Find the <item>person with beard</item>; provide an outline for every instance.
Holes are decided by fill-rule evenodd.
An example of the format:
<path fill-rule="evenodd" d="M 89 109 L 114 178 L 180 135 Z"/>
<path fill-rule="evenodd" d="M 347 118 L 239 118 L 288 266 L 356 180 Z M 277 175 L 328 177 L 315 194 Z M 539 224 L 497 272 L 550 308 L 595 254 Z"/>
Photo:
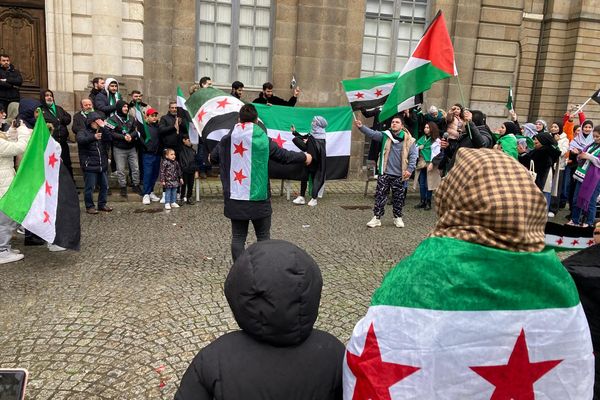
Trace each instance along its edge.
<path fill-rule="evenodd" d="M 360 120 L 355 120 L 355 124 L 361 132 L 371 139 L 381 143 L 381 149 L 377 167 L 378 175 L 373 212 L 374 216 L 367 224 L 368 227 L 378 227 L 382 225 L 380 219 L 384 214 L 384 208 L 387 202 L 388 194 L 391 188 L 394 221 L 394 225 L 399 228 L 403 228 L 402 212 L 407 189 L 407 182 L 415 169 L 418 156 L 418 150 L 415 144 L 415 140 L 408 130 L 404 128 L 401 117 L 397 116 L 392 119 L 391 129 L 383 132 L 373 130 L 363 125 Z"/>
<path fill-rule="evenodd" d="M 176 101 L 170 101 L 168 107 L 168 112 L 160 118 L 159 125 L 161 140 L 164 148 L 170 148 L 174 150 L 177 155 L 179 153 L 182 143 L 181 135 L 187 133 L 184 121 L 177 114 L 178 110 Z"/>
<path fill-rule="evenodd" d="M 244 84 L 242 82 L 238 81 L 233 81 L 232 86 L 230 94 L 240 100 L 243 93 L 244 88 Z"/>
<path fill-rule="evenodd" d="M 299 87 L 295 87 L 293 93 L 292 97 L 287 101 L 283 99 L 273 95 L 273 84 L 270 82 L 265 82 L 262 87 L 262 91 L 259 95 L 259 97 L 253 100 L 253 103 L 272 105 L 277 105 L 294 107 L 296 103 L 301 91 Z"/>
<path fill-rule="evenodd" d="M 112 137 L 113 149 L 113 156 L 116 163 L 117 173 L 117 177 L 120 188 L 120 195 L 127 198 L 127 177 L 124 170 L 128 167 L 131 174 L 132 186 L 134 192 L 141 195 L 142 190 L 140 186 L 138 157 L 136 149 L 136 143 L 139 139 L 139 135 L 136 126 L 135 119 L 129 116 L 129 105 L 123 100 L 118 100 L 116 104 L 116 111 L 106 121 L 106 128 Z"/>
<path fill-rule="evenodd" d="M 313 161 L 307 168 L 308 174 L 308 180 L 301 180 L 300 195 L 292 202 L 298 206 L 305 204 L 305 196 L 309 180 L 311 184 L 311 199 L 307 205 L 313 207 L 317 205 L 318 194 L 325 182 L 326 176 L 326 134 L 325 129 L 328 123 L 322 116 L 314 116 L 311 125 L 311 132 L 305 135 L 298 133 L 292 124 L 291 131 L 294 136 L 293 143 L 302 151 L 311 154 Z"/>
<path fill-rule="evenodd" d="M 94 98 L 94 109 L 102 115 L 103 115 L 104 119 L 111 115 L 116 109 L 116 105 L 117 101 L 122 99 L 122 98 L 119 92 L 119 85 L 117 81 L 113 78 L 108 78 L 105 82 L 104 90 L 100 91 Z"/>
<path fill-rule="evenodd" d="M 21 73 L 11 64 L 9 54 L 0 54 L 0 105 L 3 105 L 4 110 L 8 110 L 8 105 L 12 102 L 18 103 L 20 100 L 20 93 L 19 89 L 23 82 Z"/>
<path fill-rule="evenodd" d="M 61 158 L 70 175 L 73 177 L 72 165 L 68 141 L 69 134 L 67 127 L 71 122 L 72 118 L 70 114 L 66 112 L 63 108 L 55 104 L 54 95 L 52 91 L 47 89 L 41 91 L 40 95 L 41 109 L 45 121 L 53 126 L 52 136 L 61 145 Z"/>
<path fill-rule="evenodd" d="M 100 77 L 94 77 L 91 82 L 92 84 L 92 88 L 88 96 L 89 98 L 92 102 L 94 105 L 95 97 L 104 90 L 105 84 L 105 82 L 104 78 Z"/>
<path fill-rule="evenodd" d="M 74 113 L 73 119 L 73 123 L 71 129 L 76 138 L 77 133 L 85 128 L 85 122 L 88 114 L 94 111 L 93 106 L 91 99 L 87 98 L 83 98 L 80 102 L 81 110 L 75 114 Z"/>

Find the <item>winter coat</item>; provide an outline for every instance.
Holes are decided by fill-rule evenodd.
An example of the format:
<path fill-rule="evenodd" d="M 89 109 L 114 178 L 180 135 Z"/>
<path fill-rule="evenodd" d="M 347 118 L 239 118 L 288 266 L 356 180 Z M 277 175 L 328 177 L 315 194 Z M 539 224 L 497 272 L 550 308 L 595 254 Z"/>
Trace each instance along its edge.
<path fill-rule="evenodd" d="M 80 112 L 75 113 L 73 117 L 71 129 L 74 135 L 77 136 L 78 132 L 79 132 L 85 129 L 86 125 L 85 126 L 87 115 L 82 111 L 78 111 Z"/>
<path fill-rule="evenodd" d="M 476 126 L 470 120 L 469 125 L 471 134 L 469 134 L 469 130 L 466 126 L 463 132 L 457 139 L 448 139 L 449 146 L 445 149 L 442 149 L 440 153 L 432 161 L 435 165 L 439 165 L 439 169 L 446 175 L 454 165 L 456 153 L 459 148 L 480 148 L 489 147 L 493 140 L 481 134 Z"/>
<path fill-rule="evenodd" d="M 225 282 L 225 295 L 235 318 L 241 329 L 222 336 L 201 350 L 194 359 L 183 376 L 174 400 L 284 400 L 327 400 L 342 399 L 342 369 L 344 354 L 344 345 L 330 334 L 313 328 L 318 312 L 322 283 L 322 279 L 318 266 L 308 254 L 290 243 L 279 240 L 268 240 L 251 245 L 235 262 Z"/>
<path fill-rule="evenodd" d="M 93 101 L 94 109 L 101 114 L 105 118 L 109 116 L 116 111 L 116 102 L 121 99 L 118 89 L 118 81 L 117 84 L 117 91 L 115 94 L 115 99 L 114 104 L 110 105 L 109 94 L 109 86 L 111 82 L 116 82 L 116 80 L 112 78 L 108 78 L 105 82 L 105 89 L 101 91 L 94 97 Z"/>
<path fill-rule="evenodd" d="M 9 128 L 9 132 L 7 132 L 8 139 L 0 138 L 0 198 L 4 195 L 8 189 L 15 175 L 14 161 L 14 157 L 22 155 L 24 152 L 32 132 L 25 125 L 21 125 L 17 128 Z M 14 138 L 16 135 L 16 141 Z"/>
<path fill-rule="evenodd" d="M 86 124 L 86 128 L 77 133 L 77 138 L 79 158 L 81 167 L 84 172 L 93 172 L 98 173 L 107 171 L 109 166 L 108 161 L 107 146 L 106 144 L 111 142 L 111 135 L 106 129 L 102 129 L 102 136 L 101 141 L 95 138 L 96 131 L 90 126 Z"/>
<path fill-rule="evenodd" d="M 552 145 L 543 145 L 541 148 L 532 150 L 519 156 L 519 162 L 528 169 L 530 165 L 530 161 L 534 161 L 534 168 L 537 175 L 535 182 L 539 189 L 543 191 L 546 186 L 546 182 L 554 163 L 558 162 L 560 155 L 560 150 Z"/>
<path fill-rule="evenodd" d="M 0 79 L 6 79 L 6 81 L 0 81 L 0 102 L 7 102 L 7 103 L 20 101 L 20 96 L 19 87 L 22 85 L 23 81 L 21 74 L 18 70 L 17 71 L 11 63 L 7 70 L 0 68 Z"/>
<path fill-rule="evenodd" d="M 219 164 L 220 170 L 220 175 L 223 187 L 224 203 L 224 215 L 228 218 L 238 220 L 250 220 L 263 218 L 271 215 L 272 211 L 270 199 L 270 184 L 267 182 L 267 192 L 269 197 L 265 200 L 261 201 L 254 201 L 236 200 L 230 199 L 230 188 L 231 184 L 230 180 L 231 148 L 231 130 L 213 149 L 210 154 L 210 159 L 213 164 Z M 307 159 L 304 153 L 285 150 L 269 139 L 269 159 L 285 164 L 302 163 Z"/>
<path fill-rule="evenodd" d="M 152 124 L 146 124 L 146 130 L 141 122 L 137 122 L 138 127 L 138 131 L 140 134 L 140 139 L 144 153 L 159 155 L 161 154 L 163 148 L 160 136 L 158 123 Z M 146 142 L 147 134 L 151 137 Z"/>
<path fill-rule="evenodd" d="M 190 174 L 194 173 L 199 170 L 199 165 L 197 162 L 197 154 L 191 146 L 182 145 L 181 149 L 178 155 L 180 165 L 183 173 L 187 173 Z"/>
<path fill-rule="evenodd" d="M 61 107 L 55 104 L 56 112 L 56 116 L 47 104 L 42 104 L 40 108 L 41 108 L 44 119 L 46 123 L 50 123 L 53 125 L 54 129 L 52 133 L 53 138 L 60 143 L 66 143 L 69 137 L 69 133 L 67 128 L 70 123 L 72 119 L 70 114 Z"/>
<path fill-rule="evenodd" d="M 184 132 L 183 127 L 183 123 L 179 123 L 179 134 L 176 129 L 175 124 L 176 116 L 174 116 L 169 113 L 161 117 L 159 123 L 159 131 L 161 138 L 162 143 L 164 148 L 170 148 L 174 150 L 178 153 L 182 145 L 181 136 Z"/>
<path fill-rule="evenodd" d="M 126 150 L 133 149 L 139 137 L 136 128 L 135 120 L 131 118 L 125 120 L 120 116 L 115 113 L 106 120 L 106 126 L 112 137 L 113 146 L 120 149 Z M 128 142 L 125 138 L 126 133 L 131 136 L 132 140 Z"/>
<path fill-rule="evenodd" d="M 181 168 L 179 164 L 176 160 L 170 160 L 162 157 L 160 167 L 159 179 L 161 183 L 166 188 L 176 188 L 180 186 L 180 180 L 182 177 L 182 173 Z"/>
<path fill-rule="evenodd" d="M 266 104 L 268 103 L 272 105 L 288 106 L 292 107 L 295 106 L 295 105 L 297 101 L 297 97 L 293 96 L 287 101 L 279 97 L 273 95 L 269 98 L 264 97 L 259 97 L 253 100 L 253 103 L 262 104 Z"/>

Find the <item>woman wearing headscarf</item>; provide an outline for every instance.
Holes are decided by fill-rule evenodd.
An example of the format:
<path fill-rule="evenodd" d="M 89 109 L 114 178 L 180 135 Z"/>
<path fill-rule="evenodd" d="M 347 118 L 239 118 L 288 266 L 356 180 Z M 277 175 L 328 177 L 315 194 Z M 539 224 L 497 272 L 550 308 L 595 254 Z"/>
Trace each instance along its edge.
<path fill-rule="evenodd" d="M 55 104 L 54 94 L 51 90 L 45 89 L 40 92 L 40 96 L 41 110 L 45 121 L 53 126 L 52 136 L 61 145 L 61 158 L 70 175 L 73 176 L 70 152 L 68 144 L 68 139 L 69 135 L 67 127 L 71 122 L 71 115 L 61 107 Z"/>
<path fill-rule="evenodd" d="M 511 121 L 506 121 L 498 128 L 498 132 L 499 136 L 496 143 L 495 148 L 499 149 L 514 159 L 518 159 L 517 140 L 517 135 L 520 135 L 520 132 L 516 124 Z"/>
<path fill-rule="evenodd" d="M 553 250 L 545 250 L 546 203 L 526 170 L 515 160 L 493 149 L 458 149 L 455 166 L 438 188 L 435 198 L 438 221 L 430 237 L 424 240 L 413 253 L 388 273 L 374 294 L 367 314 L 355 327 L 347 348 L 344 366 L 344 399 L 390 398 L 433 399 L 531 399 L 535 398 L 592 400 L 594 373 L 594 358 L 588 325 L 574 283 Z"/>
<path fill-rule="evenodd" d="M 581 225 L 586 226 L 592 225 L 596 214 L 596 206 L 597 200 L 600 195 L 600 127 L 598 126 L 593 129 L 593 142 L 582 151 L 578 156 L 578 160 L 579 164 L 573 176 L 573 180 L 577 181 L 574 195 L 575 205 L 573 209 L 570 224 L 578 225 L 583 212 L 587 212 L 586 222 Z"/>
<path fill-rule="evenodd" d="M 301 180 L 301 187 L 300 194 L 297 198 L 293 200 L 294 204 L 301 205 L 305 204 L 305 197 L 307 188 L 310 183 L 310 189 L 311 199 L 307 204 L 312 207 L 317 205 L 318 194 L 325 182 L 326 178 L 326 133 L 325 129 L 328 124 L 326 119 L 321 116 L 314 116 L 311 125 L 311 131 L 306 134 L 301 134 L 296 131 L 294 126 L 291 127 L 291 131 L 294 136 L 293 143 L 302 151 L 311 154 L 313 161 L 307 168 L 308 174 L 308 180 Z"/>

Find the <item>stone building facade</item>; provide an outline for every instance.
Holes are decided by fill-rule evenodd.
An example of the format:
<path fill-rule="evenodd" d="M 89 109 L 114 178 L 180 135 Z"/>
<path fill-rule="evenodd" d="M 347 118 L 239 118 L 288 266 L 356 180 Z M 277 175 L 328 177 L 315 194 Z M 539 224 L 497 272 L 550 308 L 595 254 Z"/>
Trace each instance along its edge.
<path fill-rule="evenodd" d="M 584 102 L 599 86 L 596 70 L 600 55 L 596 50 L 600 42 L 600 4 L 595 0 L 415 0 L 411 1 L 399 0 L 214 0 L 217 20 L 219 11 L 226 4 L 239 19 L 238 5 L 269 3 L 269 79 L 275 84 L 275 93 L 282 97 L 290 95 L 290 79 L 293 75 L 303 90 L 298 106 L 333 106 L 347 104 L 339 80 L 359 77 L 364 67 L 368 10 L 375 5 L 426 8 L 424 23 L 428 23 L 439 8 L 443 10 L 455 48 L 456 62 L 465 103 L 471 108 L 486 111 L 491 128 L 507 117 L 505 105 L 509 84 L 513 87 L 515 108 L 521 121 L 543 118 L 550 121 L 560 118 L 568 104 Z M 206 15 L 202 5 L 212 1 L 194 0 L 110 0 L 97 1 L 63 0 L 0 1 L 0 24 L 4 38 L 0 38 L 0 47 L 6 51 L 12 48 L 5 33 L 7 10 L 31 7 L 43 8 L 45 20 L 45 54 L 33 54 L 45 58 L 47 78 L 39 80 L 56 92 L 60 103 L 73 111 L 79 99 L 89 91 L 89 81 L 95 76 L 116 77 L 122 84 L 123 93 L 141 88 L 147 101 L 162 112 L 166 112 L 168 101 L 174 98 L 177 85 L 185 89 L 201 76 L 199 37 Z M 425 97 L 425 103 L 445 108 L 462 99 L 457 80 L 453 78 L 435 84 Z M 353 132 L 351 173 L 356 176 L 364 170 L 364 139 L 360 133 Z M 594 103 L 585 108 L 591 119 L 600 118 L 600 106 Z M 258 84 L 246 88 L 245 100 L 251 101 L 258 92 Z M 230 82 L 215 82 L 225 90 Z M 217 22 L 215 31 L 224 27 Z"/>

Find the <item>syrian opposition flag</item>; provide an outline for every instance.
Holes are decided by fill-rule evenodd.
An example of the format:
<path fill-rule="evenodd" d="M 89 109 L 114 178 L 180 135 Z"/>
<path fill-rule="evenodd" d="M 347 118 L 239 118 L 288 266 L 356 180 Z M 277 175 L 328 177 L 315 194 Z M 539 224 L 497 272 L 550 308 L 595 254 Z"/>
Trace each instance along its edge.
<path fill-rule="evenodd" d="M 568 251 L 584 249 L 594 245 L 593 235 L 594 227 L 592 226 L 584 228 L 584 227 L 553 223 L 554 222 L 547 222 L 545 229 L 545 239 L 546 247 L 561 251 L 561 250 Z"/>
<path fill-rule="evenodd" d="M 600 104 L 600 89 L 596 91 L 595 91 L 591 98 L 593 100 L 599 104 Z"/>
<path fill-rule="evenodd" d="M 322 116 L 327 120 L 328 124 L 326 128 L 326 180 L 347 178 L 351 147 L 352 111 L 349 107 L 309 108 L 254 104 L 258 112 L 259 118 L 265 126 L 269 137 L 280 147 L 293 151 L 300 151 L 292 142 L 293 136 L 291 132 L 291 125 L 295 126 L 297 132 L 308 133 L 311 129 L 311 123 L 314 116 Z M 282 165 L 271 161 L 271 166 L 269 174 L 271 178 L 294 179 L 302 179 L 303 164 Z"/>
<path fill-rule="evenodd" d="M 185 104 L 186 100 L 182 90 L 178 85 L 177 90 L 177 95 L 176 99 L 178 110 L 178 114 L 186 123 L 187 127 L 188 135 L 192 144 L 199 144 L 199 135 L 197 131 L 187 108 Z"/>
<path fill-rule="evenodd" d="M 61 159 L 61 148 L 59 143 L 53 139 L 47 127 L 43 117 L 40 113 L 18 170 L 8 190 L 0 200 L 0 210 L 16 222 L 46 241 L 69 249 L 78 250 L 80 242 L 80 213 L 78 195 L 73 181 Z"/>
<path fill-rule="evenodd" d="M 374 294 L 367 314 L 355 327 L 347 348 L 343 375 L 344 399 L 486 399 L 528 399 L 591 399 L 594 379 L 594 358 L 588 325 L 573 281 L 552 250 L 534 253 L 516 252 L 496 249 L 451 238 L 428 238 L 407 258 L 390 271 Z"/>
<path fill-rule="evenodd" d="M 379 119 L 384 120 L 407 108 L 402 108 L 402 103 L 411 97 L 428 90 L 434 82 L 458 75 L 455 64 L 453 47 L 442 12 L 440 10 L 423 35 L 399 76 L 383 107 Z"/>
<path fill-rule="evenodd" d="M 232 130 L 230 154 L 230 199 L 241 200 L 259 201 L 268 199 L 268 185 L 269 141 L 263 129 L 258 125 L 251 123 L 237 123 Z"/>
<path fill-rule="evenodd" d="M 218 89 L 211 87 L 206 87 L 198 90 L 184 103 L 191 116 L 192 120 L 197 132 L 200 133 L 209 152 L 213 149 L 224 135 L 225 137 L 238 121 L 239 111 L 244 102 Z"/>
<path fill-rule="evenodd" d="M 363 109 L 370 109 L 381 106 L 384 104 L 395 83 L 399 76 L 399 72 L 394 72 L 389 74 L 384 74 L 361 78 L 341 81 L 344 90 L 353 111 Z M 421 93 L 408 99 L 397 108 L 404 110 L 412 107 L 423 102 L 423 94 Z"/>
<path fill-rule="evenodd" d="M 512 86 L 509 86 L 508 98 L 507 99 L 506 107 L 509 111 L 514 110 L 513 105 L 513 93 Z"/>

